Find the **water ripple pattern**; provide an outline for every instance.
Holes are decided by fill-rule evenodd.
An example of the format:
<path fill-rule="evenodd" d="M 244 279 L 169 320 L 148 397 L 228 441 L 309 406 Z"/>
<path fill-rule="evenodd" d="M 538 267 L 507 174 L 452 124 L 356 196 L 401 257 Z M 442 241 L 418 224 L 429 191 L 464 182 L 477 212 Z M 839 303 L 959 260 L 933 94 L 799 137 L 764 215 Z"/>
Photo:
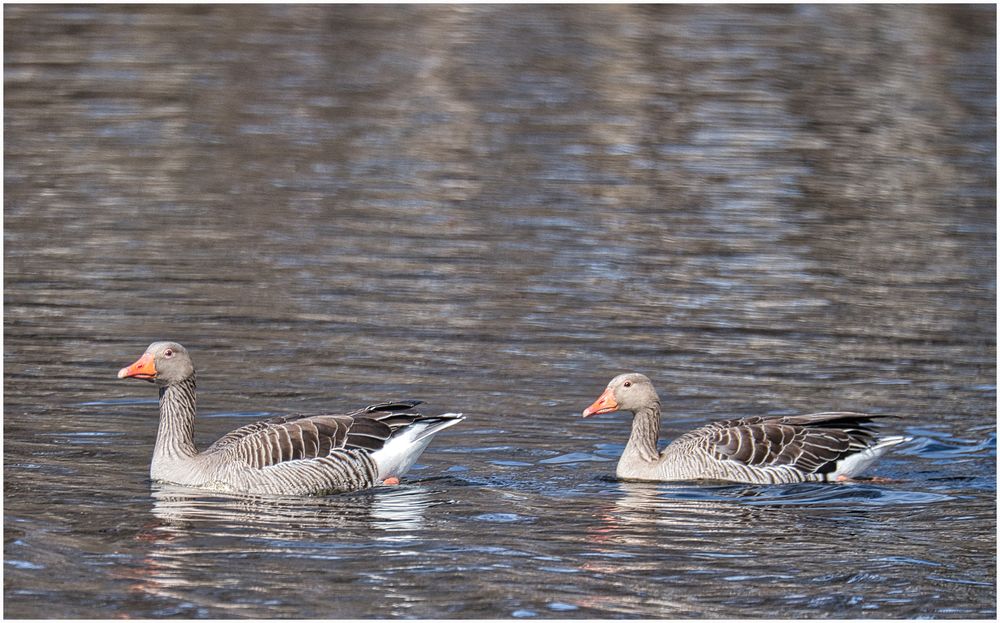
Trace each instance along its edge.
<path fill-rule="evenodd" d="M 4 6 L 4 615 L 13 618 L 910 618 L 996 618 L 996 7 L 991 5 L 172 5 L 12 4 Z M 115 372 L 155 339 L 185 343 L 199 368 L 199 447 L 254 419 L 296 412 L 347 410 L 388 399 L 422 399 L 424 410 L 465 412 L 468 420 L 437 437 L 401 485 L 328 498 L 254 498 L 152 484 L 147 477 L 158 412 L 153 387 L 116 380 Z M 614 375 L 629 370 L 650 375 L 663 398 L 662 442 L 716 418 L 844 410 L 896 415 L 885 432 L 913 437 L 876 464 L 880 482 L 782 486 L 618 482 L 613 475 L 631 425 L 626 413 L 583 419 L 579 415 Z"/>

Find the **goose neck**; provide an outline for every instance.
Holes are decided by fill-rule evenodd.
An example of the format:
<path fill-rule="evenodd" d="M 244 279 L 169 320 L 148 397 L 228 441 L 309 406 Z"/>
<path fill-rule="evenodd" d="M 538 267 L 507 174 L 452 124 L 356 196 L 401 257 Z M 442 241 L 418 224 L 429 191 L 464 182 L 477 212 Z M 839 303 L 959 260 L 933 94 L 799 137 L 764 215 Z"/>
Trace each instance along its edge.
<path fill-rule="evenodd" d="M 154 463 L 164 459 L 188 458 L 198 454 L 195 447 L 193 430 L 196 411 L 195 378 L 192 376 L 182 382 L 160 387 L 159 409 L 160 414 L 156 445 L 154 452 Z"/>
<path fill-rule="evenodd" d="M 626 454 L 637 456 L 645 461 L 659 461 L 659 454 L 657 447 L 660 425 L 660 402 L 656 401 L 637 410 L 634 415 L 631 435 L 625 450 Z"/>

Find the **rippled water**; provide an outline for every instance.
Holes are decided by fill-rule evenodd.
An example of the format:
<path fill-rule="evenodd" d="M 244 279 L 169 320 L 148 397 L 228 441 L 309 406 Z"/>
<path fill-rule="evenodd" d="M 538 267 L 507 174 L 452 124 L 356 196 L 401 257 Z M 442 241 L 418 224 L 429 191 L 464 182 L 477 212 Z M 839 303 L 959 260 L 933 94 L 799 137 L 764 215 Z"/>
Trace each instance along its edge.
<path fill-rule="evenodd" d="M 993 618 L 996 613 L 996 157 L 995 8 L 991 6 L 624 6 L 5 6 L 4 126 L 4 614 L 9 617 L 419 617 L 442 618 L 931 617 Z M 265 499 L 221 496 L 150 484 L 147 476 L 157 414 L 153 387 L 114 379 L 152 340 L 167 337 L 188 345 L 199 369 L 199 441 L 203 446 L 241 423 L 274 414 L 359 406 L 389 398 L 421 398 L 429 411 L 464 411 L 469 420 L 439 436 L 401 486 L 325 498 Z M 646 372 L 664 396 L 666 437 L 725 416 L 845 409 L 901 415 L 890 430 L 915 438 L 880 462 L 875 472 L 895 482 L 777 487 L 620 483 L 612 477 L 630 425 L 625 415 L 578 418 L 611 376 L 626 369 Z"/>

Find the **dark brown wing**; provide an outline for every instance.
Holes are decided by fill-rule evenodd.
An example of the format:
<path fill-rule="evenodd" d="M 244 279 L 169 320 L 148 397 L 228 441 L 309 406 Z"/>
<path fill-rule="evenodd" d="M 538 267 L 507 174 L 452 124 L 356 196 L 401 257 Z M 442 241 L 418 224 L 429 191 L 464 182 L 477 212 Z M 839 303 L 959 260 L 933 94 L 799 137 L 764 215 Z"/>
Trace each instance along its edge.
<path fill-rule="evenodd" d="M 827 473 L 833 471 L 838 461 L 871 445 L 874 441 L 876 432 L 871 426 L 875 419 L 884 416 L 843 412 L 831 412 L 797 416 L 751 417 L 714 423 L 706 431 L 707 450 L 718 460 L 734 461 L 751 467 L 772 467 L 787 466 L 806 473 Z"/>
<path fill-rule="evenodd" d="M 225 452 L 234 458 L 256 469 L 287 461 L 327 456 L 333 449 L 356 449 L 371 451 L 380 449 L 398 427 L 420 418 L 419 414 L 405 411 L 420 403 L 415 401 L 383 403 L 370 406 L 346 415 L 319 414 L 315 415 L 297 414 L 277 417 L 247 425 L 228 434 L 213 444 L 207 452 Z"/>
<path fill-rule="evenodd" d="M 228 433 L 216 441 L 208 448 L 207 452 L 219 450 L 238 442 L 243 438 L 265 430 L 308 418 L 332 416 L 337 417 L 354 417 L 365 414 L 393 414 L 411 409 L 417 405 L 421 404 L 421 401 L 394 401 L 371 405 L 346 414 L 289 414 L 255 422 L 243 426 Z"/>
<path fill-rule="evenodd" d="M 247 424 L 228 433 L 214 442 L 205 452 L 211 452 L 222 449 L 233 444 L 246 437 L 270 428 L 280 426 L 288 422 L 307 417 L 309 416 L 304 414 L 289 415 L 279 416 Z"/>

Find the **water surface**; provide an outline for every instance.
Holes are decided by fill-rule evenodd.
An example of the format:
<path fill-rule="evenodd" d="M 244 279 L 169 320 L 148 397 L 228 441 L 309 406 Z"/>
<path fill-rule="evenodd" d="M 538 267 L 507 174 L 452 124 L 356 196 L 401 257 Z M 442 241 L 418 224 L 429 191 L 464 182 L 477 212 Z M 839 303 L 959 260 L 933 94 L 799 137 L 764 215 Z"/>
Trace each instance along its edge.
<path fill-rule="evenodd" d="M 4 347 L 4 614 L 9 617 L 591 618 L 646 617 L 994 618 L 996 613 L 996 431 L 995 8 L 990 6 L 584 6 L 7 6 L 5 18 Z M 421 398 L 427 411 L 463 411 L 469 419 L 439 437 L 400 486 L 325 498 L 262 499 L 208 494 L 147 481 L 157 413 L 154 388 L 114 377 L 152 341 L 166 337 L 186 344 L 198 365 L 201 445 L 254 418 L 299 411 L 348 409 L 391 398 Z M 843 410 L 897 414 L 889 432 L 913 436 L 875 470 L 895 482 L 785 487 L 622 483 L 612 477 L 630 425 L 626 415 L 578 418 L 612 376 L 627 369 L 647 373 L 663 395 L 665 437 L 725 416 Z"/>

